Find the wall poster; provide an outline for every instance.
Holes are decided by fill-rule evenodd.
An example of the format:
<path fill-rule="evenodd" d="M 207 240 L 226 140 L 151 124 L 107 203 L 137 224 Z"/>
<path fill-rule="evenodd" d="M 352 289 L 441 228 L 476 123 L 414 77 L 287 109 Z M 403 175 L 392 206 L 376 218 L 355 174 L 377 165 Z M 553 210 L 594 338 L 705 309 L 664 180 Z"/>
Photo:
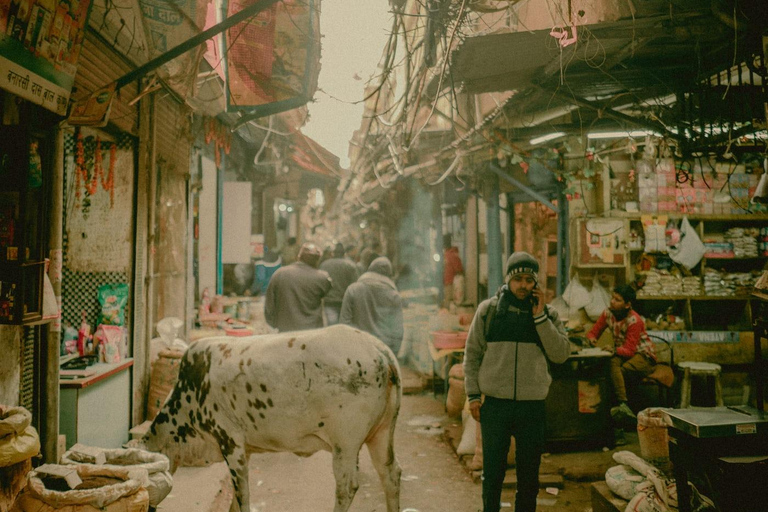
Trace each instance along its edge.
<path fill-rule="evenodd" d="M 92 2 L 88 0 L 2 0 L 0 4 L 0 87 L 10 92 L 60 115 L 65 115 L 77 68 L 77 63 L 85 33 L 85 29 Z"/>

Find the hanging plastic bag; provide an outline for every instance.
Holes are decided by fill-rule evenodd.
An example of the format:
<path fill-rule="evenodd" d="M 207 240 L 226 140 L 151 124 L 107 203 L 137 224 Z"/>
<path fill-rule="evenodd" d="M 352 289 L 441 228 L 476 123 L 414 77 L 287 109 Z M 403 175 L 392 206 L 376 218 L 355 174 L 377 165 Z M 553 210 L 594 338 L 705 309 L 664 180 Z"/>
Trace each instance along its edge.
<path fill-rule="evenodd" d="M 594 283 L 590 292 L 590 303 L 585 306 L 585 312 L 591 321 L 596 321 L 605 310 L 609 308 L 610 305 L 611 295 L 604 287 L 596 283 Z"/>
<path fill-rule="evenodd" d="M 589 291 L 581 284 L 578 275 L 575 275 L 570 281 L 562 295 L 563 300 L 567 303 L 571 310 L 577 310 L 586 306 L 590 303 L 591 299 Z"/>
<path fill-rule="evenodd" d="M 681 239 L 677 245 L 668 249 L 668 254 L 672 260 L 682 265 L 689 270 L 697 265 L 703 257 L 706 251 L 705 246 L 692 226 L 685 216 L 681 222 L 680 233 Z"/>

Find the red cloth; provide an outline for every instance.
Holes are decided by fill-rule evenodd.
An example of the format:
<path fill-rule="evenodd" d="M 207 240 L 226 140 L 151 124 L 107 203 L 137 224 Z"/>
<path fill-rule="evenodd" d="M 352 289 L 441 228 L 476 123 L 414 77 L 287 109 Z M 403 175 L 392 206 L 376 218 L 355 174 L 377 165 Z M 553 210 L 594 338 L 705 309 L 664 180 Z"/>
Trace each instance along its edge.
<path fill-rule="evenodd" d="M 445 250 L 444 255 L 444 273 L 443 277 L 444 285 L 449 285 L 453 284 L 455 276 L 458 274 L 463 274 L 464 271 L 457 247 L 451 247 Z"/>
<path fill-rule="evenodd" d="M 656 361 L 654 346 L 646 332 L 645 324 L 641 316 L 632 309 L 622 321 L 617 321 L 608 308 L 601 315 L 586 337 L 590 340 L 597 340 L 606 328 L 610 329 L 613 335 L 615 348 L 615 353 L 625 359 L 629 359 L 637 353 L 642 353 L 652 360 Z"/>

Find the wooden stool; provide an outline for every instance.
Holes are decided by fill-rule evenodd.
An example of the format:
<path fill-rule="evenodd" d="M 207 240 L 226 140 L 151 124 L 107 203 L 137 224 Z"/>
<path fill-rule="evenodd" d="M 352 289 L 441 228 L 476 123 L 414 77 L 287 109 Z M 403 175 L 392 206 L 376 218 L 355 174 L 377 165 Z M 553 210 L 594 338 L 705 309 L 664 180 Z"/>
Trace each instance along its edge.
<path fill-rule="evenodd" d="M 687 408 L 691 407 L 691 397 L 692 377 L 696 376 L 705 378 L 710 376 L 714 377 L 715 387 L 715 400 L 716 406 L 722 407 L 724 405 L 720 380 L 721 366 L 713 363 L 699 362 L 690 362 L 679 363 L 678 367 L 684 369 L 684 374 L 681 389 L 681 399 L 680 408 Z"/>

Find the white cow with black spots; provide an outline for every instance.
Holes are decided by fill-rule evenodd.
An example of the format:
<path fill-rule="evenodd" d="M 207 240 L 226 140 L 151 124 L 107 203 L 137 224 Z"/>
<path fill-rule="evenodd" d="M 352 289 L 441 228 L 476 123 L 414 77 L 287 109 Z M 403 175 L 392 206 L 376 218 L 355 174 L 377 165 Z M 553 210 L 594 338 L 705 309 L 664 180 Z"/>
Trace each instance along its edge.
<path fill-rule="evenodd" d="M 232 476 L 235 494 L 232 511 L 249 512 L 248 458 L 250 453 L 287 451 L 306 457 L 322 449 L 332 452 L 336 489 L 335 512 L 347 512 L 358 488 L 358 453 L 365 442 L 384 487 L 388 512 L 399 512 L 400 467 L 394 454 L 393 439 L 401 396 L 400 372 L 396 357 L 386 345 L 371 335 L 343 324 L 328 328 L 240 338 L 222 337 L 199 340 L 190 346 L 181 362 L 179 380 L 160 412 L 139 444 L 147 449 L 167 454 L 175 471 L 176 466 L 202 462 L 188 459 L 225 460 Z"/>

